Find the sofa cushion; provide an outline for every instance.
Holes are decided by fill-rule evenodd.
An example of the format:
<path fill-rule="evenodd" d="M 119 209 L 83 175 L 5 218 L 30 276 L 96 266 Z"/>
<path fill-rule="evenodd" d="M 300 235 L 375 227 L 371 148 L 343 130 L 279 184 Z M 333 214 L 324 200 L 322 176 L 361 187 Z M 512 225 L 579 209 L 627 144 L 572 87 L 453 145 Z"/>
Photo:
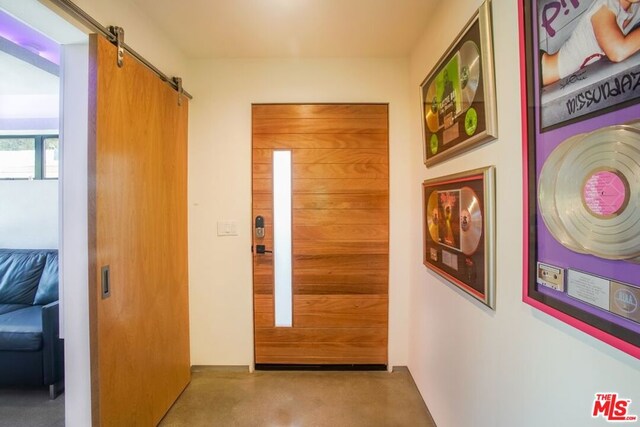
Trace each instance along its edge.
<path fill-rule="evenodd" d="M 0 315 L 6 313 L 24 308 L 29 307 L 29 305 L 21 304 L 0 304 Z"/>
<path fill-rule="evenodd" d="M 0 315 L 0 351 L 4 350 L 19 351 L 36 351 L 42 349 L 42 306 L 32 306 Z"/>
<path fill-rule="evenodd" d="M 52 252 L 47 254 L 46 262 L 42 273 L 33 304 L 45 305 L 58 300 L 58 284 L 59 280 L 58 271 L 58 252 Z"/>
<path fill-rule="evenodd" d="M 0 250 L 0 303 L 9 304 L 32 304 L 34 299 L 41 275 L 45 265 L 47 252 L 43 251 L 19 250 Z"/>

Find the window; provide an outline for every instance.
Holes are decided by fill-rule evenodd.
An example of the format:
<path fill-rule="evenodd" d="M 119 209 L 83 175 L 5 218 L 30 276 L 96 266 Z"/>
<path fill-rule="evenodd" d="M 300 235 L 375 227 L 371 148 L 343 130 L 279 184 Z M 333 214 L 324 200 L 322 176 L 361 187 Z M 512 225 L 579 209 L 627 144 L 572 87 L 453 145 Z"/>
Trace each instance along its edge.
<path fill-rule="evenodd" d="M 59 141 L 58 137 L 45 137 L 43 144 L 44 148 L 43 157 L 43 167 L 42 167 L 44 179 L 58 179 L 59 159 Z"/>
<path fill-rule="evenodd" d="M 0 136 L 0 179 L 57 179 L 59 166 L 59 140 L 57 135 L 37 135 L 35 136 Z"/>

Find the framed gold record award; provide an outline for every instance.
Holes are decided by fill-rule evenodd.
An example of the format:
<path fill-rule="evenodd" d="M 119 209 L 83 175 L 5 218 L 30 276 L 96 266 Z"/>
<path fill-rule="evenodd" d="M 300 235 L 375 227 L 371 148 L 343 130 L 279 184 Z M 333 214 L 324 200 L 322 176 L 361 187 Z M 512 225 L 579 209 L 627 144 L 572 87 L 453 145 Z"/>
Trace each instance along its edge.
<path fill-rule="evenodd" d="M 520 15 L 524 175 L 524 266 L 523 300 L 530 305 L 575 327 L 635 357 L 640 357 L 640 44 L 634 49 L 618 49 L 631 38 L 640 39 L 640 3 L 614 0 L 555 1 L 551 0 L 519 0 Z"/>
<path fill-rule="evenodd" d="M 497 137 L 497 121 L 493 53 L 491 14 L 491 1 L 486 0 L 477 11 L 456 39 L 422 83 L 420 88 L 422 104 L 423 140 L 424 161 L 427 166 L 432 166 L 449 158 L 487 142 Z"/>
<path fill-rule="evenodd" d="M 425 266 L 491 308 L 495 308 L 495 220 L 494 216 L 495 206 L 495 168 L 492 166 L 423 181 L 423 220 L 424 236 L 423 261 Z"/>

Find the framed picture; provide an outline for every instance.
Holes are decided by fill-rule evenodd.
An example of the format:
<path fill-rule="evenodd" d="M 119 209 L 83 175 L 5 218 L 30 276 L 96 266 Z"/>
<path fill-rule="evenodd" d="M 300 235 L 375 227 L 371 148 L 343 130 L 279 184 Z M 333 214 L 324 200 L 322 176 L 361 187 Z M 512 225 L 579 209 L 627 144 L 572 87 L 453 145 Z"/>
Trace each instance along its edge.
<path fill-rule="evenodd" d="M 424 161 L 427 167 L 436 164 L 497 137 L 497 124 L 490 0 L 486 0 L 477 11 L 451 46 L 420 86 L 422 102 Z"/>
<path fill-rule="evenodd" d="M 495 308 L 495 242 L 495 198 L 495 168 L 492 166 L 451 175 L 423 181 L 424 246 L 423 261 L 426 267 L 432 270 L 491 308 Z"/>
<path fill-rule="evenodd" d="M 550 0 L 519 0 L 520 15 L 524 173 L 524 267 L 523 301 L 631 355 L 640 358 L 640 107 L 640 45 L 634 50 L 621 49 L 623 41 L 629 36 L 640 37 L 640 3 L 615 0 L 554 1 Z"/>

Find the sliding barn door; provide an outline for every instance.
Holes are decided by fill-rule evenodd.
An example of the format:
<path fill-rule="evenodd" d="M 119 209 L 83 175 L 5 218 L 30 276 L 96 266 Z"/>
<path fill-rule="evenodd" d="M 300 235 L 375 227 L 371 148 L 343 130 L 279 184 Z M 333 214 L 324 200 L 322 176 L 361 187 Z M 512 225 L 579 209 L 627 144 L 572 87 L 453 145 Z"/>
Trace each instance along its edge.
<path fill-rule="evenodd" d="M 264 232 L 254 233 L 254 283 L 255 363 L 260 364 L 387 364 L 389 210 L 388 187 L 388 105 L 361 105 L 329 104 L 325 105 L 253 105 L 253 220 L 264 221 Z"/>
<path fill-rule="evenodd" d="M 187 129 L 188 103 L 184 96 L 179 106 L 177 93 L 148 69 L 126 53 L 122 69 L 116 63 L 116 48 L 103 37 L 95 35 L 90 37 L 90 135 L 89 150 L 90 298 L 93 424 L 97 426 L 151 426 L 157 424 L 190 380 L 187 249 Z"/>

